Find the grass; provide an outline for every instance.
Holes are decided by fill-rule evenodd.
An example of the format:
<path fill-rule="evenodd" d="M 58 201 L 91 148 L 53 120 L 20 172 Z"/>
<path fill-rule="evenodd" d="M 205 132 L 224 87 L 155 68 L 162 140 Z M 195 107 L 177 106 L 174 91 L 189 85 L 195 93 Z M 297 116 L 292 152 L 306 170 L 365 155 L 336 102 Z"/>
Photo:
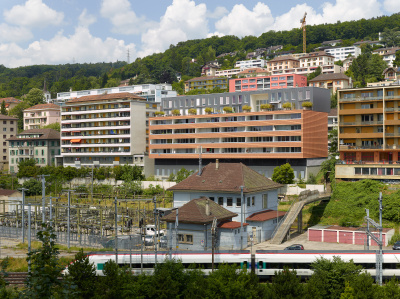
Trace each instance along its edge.
<path fill-rule="evenodd" d="M 9 264 L 6 270 L 6 272 L 27 272 L 28 270 L 28 263 L 26 259 L 27 258 L 17 258 L 9 257 Z M 64 268 L 70 264 L 76 258 L 72 257 L 59 257 L 58 264 Z"/>

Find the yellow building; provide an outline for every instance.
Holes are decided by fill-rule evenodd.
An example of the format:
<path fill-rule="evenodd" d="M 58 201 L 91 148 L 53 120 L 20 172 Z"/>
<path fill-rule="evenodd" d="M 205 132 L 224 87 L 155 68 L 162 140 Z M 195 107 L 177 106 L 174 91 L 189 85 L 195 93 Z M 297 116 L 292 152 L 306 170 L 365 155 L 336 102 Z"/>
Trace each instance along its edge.
<path fill-rule="evenodd" d="M 360 179 L 367 178 L 389 180 L 400 179 L 400 163 L 399 159 L 400 145 L 400 86 L 378 86 L 370 87 L 338 90 L 338 123 L 339 129 L 338 136 L 340 156 L 340 161 L 336 168 L 336 178 L 345 179 Z"/>

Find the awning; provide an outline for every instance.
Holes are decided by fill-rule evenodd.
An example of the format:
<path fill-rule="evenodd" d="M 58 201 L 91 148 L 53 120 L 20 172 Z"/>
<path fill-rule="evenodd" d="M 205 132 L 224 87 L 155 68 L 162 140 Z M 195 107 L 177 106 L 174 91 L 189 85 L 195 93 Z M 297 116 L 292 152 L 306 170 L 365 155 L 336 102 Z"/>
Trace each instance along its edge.
<path fill-rule="evenodd" d="M 71 143 L 80 143 L 81 141 L 81 139 L 71 139 Z"/>
<path fill-rule="evenodd" d="M 80 133 L 82 131 L 70 131 L 73 133 Z"/>
<path fill-rule="evenodd" d="M 333 83 L 333 81 L 328 81 L 325 83 L 329 83 L 327 84 L 332 83 Z"/>

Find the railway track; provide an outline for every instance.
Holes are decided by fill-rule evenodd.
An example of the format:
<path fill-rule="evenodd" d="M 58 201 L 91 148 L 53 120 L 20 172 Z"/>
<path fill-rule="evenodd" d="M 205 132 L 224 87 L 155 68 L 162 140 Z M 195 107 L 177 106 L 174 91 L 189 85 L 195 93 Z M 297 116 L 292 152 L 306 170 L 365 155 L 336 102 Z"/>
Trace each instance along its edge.
<path fill-rule="evenodd" d="M 7 275 L 7 277 L 5 277 L 5 281 L 9 283 L 9 285 L 14 286 L 21 285 L 25 285 L 26 280 L 28 275 L 28 272 L 8 272 Z"/>

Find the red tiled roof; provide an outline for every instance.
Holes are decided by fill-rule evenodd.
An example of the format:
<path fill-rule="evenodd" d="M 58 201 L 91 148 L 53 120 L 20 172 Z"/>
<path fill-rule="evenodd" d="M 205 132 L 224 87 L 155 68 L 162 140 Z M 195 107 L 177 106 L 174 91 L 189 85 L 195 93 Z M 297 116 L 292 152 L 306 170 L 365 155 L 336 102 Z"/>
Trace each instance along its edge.
<path fill-rule="evenodd" d="M 312 57 L 316 57 L 325 56 L 334 57 L 333 55 L 329 54 L 324 51 L 317 51 L 319 52 L 314 52 L 308 53 L 300 58 L 301 59 L 309 58 Z"/>
<path fill-rule="evenodd" d="M 240 193 L 241 191 L 240 186 L 244 186 L 244 193 L 252 192 L 263 191 L 279 188 L 283 186 L 269 179 L 248 167 L 242 163 L 218 163 L 218 169 L 217 167 L 217 163 L 209 163 L 207 166 L 203 167 L 200 177 L 197 172 L 174 186 L 168 189 L 174 191 L 193 191 L 214 192 L 216 191 L 221 192 Z"/>
<path fill-rule="evenodd" d="M 0 103 L 4 101 L 7 103 L 19 103 L 23 101 L 17 99 L 13 97 L 8 97 L 6 98 L 0 98 Z"/>
<path fill-rule="evenodd" d="M 220 228 L 232 229 L 236 229 L 241 227 L 241 222 L 233 221 L 224 221 L 226 222 L 222 222 L 217 226 Z M 243 223 L 243 226 L 247 226 L 250 224 L 246 223 Z"/>
<path fill-rule="evenodd" d="M 26 109 L 23 111 L 35 110 L 52 109 L 54 109 L 61 110 L 60 106 L 55 104 L 50 103 L 48 104 L 39 104 Z"/>
<path fill-rule="evenodd" d="M 205 197 L 200 197 L 202 198 L 192 200 L 180 207 L 178 213 L 178 221 L 182 223 L 187 223 L 202 224 L 211 223 L 215 217 L 219 221 L 231 220 L 232 218 L 237 216 L 238 214 L 232 212 L 219 205 L 213 201 Z M 175 210 L 160 220 L 164 221 L 171 222 L 176 222 L 176 210 Z M 209 206 L 210 214 L 206 216 L 206 205 L 208 201 Z"/>
<path fill-rule="evenodd" d="M 314 82 L 331 80 L 335 81 L 336 80 L 345 80 L 349 81 L 350 79 L 349 77 L 342 73 L 324 73 L 326 74 L 321 74 L 314 78 L 308 81 L 310 82 Z"/>
<path fill-rule="evenodd" d="M 273 219 L 277 219 L 275 218 L 283 216 L 287 213 L 286 212 L 273 210 L 264 210 L 266 211 L 257 212 L 253 214 L 246 218 L 247 221 L 251 221 L 260 222 L 267 221 Z"/>
<path fill-rule="evenodd" d="M 294 56 L 288 55 L 282 55 L 284 56 L 279 56 L 272 59 L 267 62 L 267 63 L 270 62 L 283 61 L 288 60 L 292 60 L 299 61 L 298 59 L 293 57 Z"/>
<path fill-rule="evenodd" d="M 125 92 L 123 93 L 103 94 L 99 95 L 95 95 L 85 96 L 78 98 L 71 99 L 70 101 L 66 102 L 67 105 L 71 103 L 81 102 L 96 101 L 105 100 L 124 99 L 128 99 L 141 100 L 145 101 L 146 99 L 144 98 L 131 93 Z"/>

